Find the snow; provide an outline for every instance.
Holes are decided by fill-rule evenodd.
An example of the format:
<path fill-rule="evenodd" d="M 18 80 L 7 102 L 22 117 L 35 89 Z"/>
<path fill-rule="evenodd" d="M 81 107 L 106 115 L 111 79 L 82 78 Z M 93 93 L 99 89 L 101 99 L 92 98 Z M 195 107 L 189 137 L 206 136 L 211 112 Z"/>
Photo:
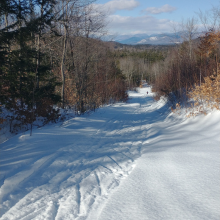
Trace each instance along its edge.
<path fill-rule="evenodd" d="M 166 99 L 162 98 L 158 101 L 154 101 L 150 86 L 129 92 L 129 103 L 119 103 L 102 108 L 92 114 L 66 120 L 63 124 L 49 125 L 33 131 L 33 136 L 29 136 L 29 132 L 17 135 L 0 145 L 0 220 L 7 220 L 52 219 L 61 220 L 75 219 L 80 220 L 161 220 L 171 219 L 186 220 L 220 220 L 220 210 L 220 111 L 214 111 L 206 115 L 201 115 L 194 118 L 186 118 L 183 114 L 179 115 L 170 112 Z"/>
<path fill-rule="evenodd" d="M 140 40 L 137 44 L 142 44 L 147 42 L 147 40 L 145 39 Z"/>
<path fill-rule="evenodd" d="M 153 41 L 157 40 L 157 37 L 150 37 L 150 40 Z"/>

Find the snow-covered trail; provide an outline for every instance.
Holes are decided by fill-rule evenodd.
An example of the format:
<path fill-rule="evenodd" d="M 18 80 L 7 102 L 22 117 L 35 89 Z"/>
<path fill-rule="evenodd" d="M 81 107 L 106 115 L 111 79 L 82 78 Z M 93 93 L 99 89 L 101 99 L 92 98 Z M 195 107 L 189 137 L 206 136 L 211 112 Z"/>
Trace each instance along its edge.
<path fill-rule="evenodd" d="M 151 96 L 146 97 L 146 89 L 139 93 L 132 92 L 133 98 L 128 104 L 122 103 L 100 109 L 95 113 L 91 115 L 72 119 L 66 122 L 61 126 L 48 126 L 44 128 L 35 130 L 33 136 L 29 137 L 29 133 L 17 136 L 0 145 L 0 196 L 0 213 L 1 219 L 85 219 L 92 207 L 99 206 L 108 196 L 111 191 L 119 184 L 120 180 L 128 175 L 134 166 L 134 162 L 141 154 L 143 142 L 147 140 L 146 132 L 151 123 L 159 119 L 163 120 L 164 116 L 158 111 L 155 118 L 154 108 L 156 111 L 160 108 L 159 103 L 154 102 Z M 146 113 L 148 107 L 152 113 Z M 164 108 L 164 102 L 160 106 Z"/>
<path fill-rule="evenodd" d="M 97 220 L 113 220 L 117 219 L 124 220 L 184 220 L 220 220 L 220 114 L 217 112 L 212 115 L 203 116 L 193 120 L 188 120 L 176 125 L 171 125 L 170 121 L 165 122 L 157 125 L 157 131 L 161 133 L 159 137 L 149 141 L 148 146 L 144 147 L 142 151 L 142 157 L 138 159 L 135 168 L 127 178 L 121 182 L 120 186 L 115 190 L 106 203 L 98 216 Z"/>
<path fill-rule="evenodd" d="M 120 103 L 100 109 L 96 112 L 89 116 L 84 116 L 66 121 L 63 125 L 49 126 L 35 130 L 32 137 L 28 134 L 19 135 L 0 145 L 0 220 L 17 219 L 21 220 L 36 219 L 76 220 L 135 219 L 200 219 L 219 219 L 220 213 L 216 208 L 220 206 L 220 165 L 220 137 L 219 133 L 220 116 L 219 112 L 193 119 L 184 120 L 180 117 L 168 116 L 169 111 L 165 100 L 154 101 L 149 86 L 136 92 L 129 92 L 130 99 L 129 103 Z"/>

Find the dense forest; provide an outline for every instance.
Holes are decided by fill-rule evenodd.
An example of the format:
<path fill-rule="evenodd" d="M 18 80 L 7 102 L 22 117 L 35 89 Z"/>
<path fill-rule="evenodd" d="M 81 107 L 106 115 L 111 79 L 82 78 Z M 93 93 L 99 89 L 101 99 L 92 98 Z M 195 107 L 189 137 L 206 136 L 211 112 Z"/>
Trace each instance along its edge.
<path fill-rule="evenodd" d="M 115 48 L 114 52 L 112 54 L 116 59 L 118 63 L 119 67 L 123 74 L 126 78 L 128 88 L 131 89 L 135 87 L 140 86 L 142 80 L 146 80 L 149 84 L 152 84 L 155 80 L 154 70 L 154 66 L 159 64 L 159 63 L 164 61 L 167 56 L 170 46 L 159 46 L 161 47 L 156 46 L 152 46 L 140 45 L 136 46 L 126 45 L 120 45 L 123 47 L 118 47 L 117 43 L 114 48 Z"/>
<path fill-rule="evenodd" d="M 106 34 L 105 15 L 92 6 L 93 0 L 64 0 L 60 1 L 52 0 L 1 0 L 0 7 L 0 112 L 0 124 L 5 123 L 9 124 L 11 133 L 23 128 L 30 129 L 37 118 L 42 118 L 44 124 L 57 120 L 60 116 L 60 108 L 74 108 L 76 114 L 82 114 L 89 111 L 94 110 L 102 105 L 127 100 L 127 90 L 141 85 L 142 80 L 146 80 L 153 88 L 158 98 L 163 95 L 168 96 L 173 103 L 185 101 L 190 97 L 189 93 L 196 91 L 204 97 L 212 91 L 215 95 L 207 96 L 219 104 L 219 60 L 220 54 L 219 47 L 220 35 L 218 23 L 220 17 L 219 8 L 213 10 L 213 25 L 206 26 L 206 16 L 201 13 L 200 18 L 207 30 L 201 33 L 199 38 L 193 37 L 197 31 L 197 26 L 194 19 L 190 19 L 182 25 L 183 43 L 164 46 L 140 45 L 133 46 L 120 44 L 113 42 L 105 42 L 100 39 Z M 208 81 L 209 86 L 203 86 Z M 4 110 L 7 114 L 3 117 Z"/>
<path fill-rule="evenodd" d="M 70 106 L 74 106 L 76 113 L 81 114 L 90 110 L 94 110 L 101 105 L 121 100 L 125 102 L 127 98 L 126 91 L 126 81 L 113 56 L 111 56 L 109 46 L 99 39 L 104 32 L 103 14 L 95 10 L 91 3 L 94 1 L 74 0 L 65 0 L 61 1 L 49 0 L 2 0 L 0 6 L 0 71 L 0 103 L 2 107 L 8 109 L 9 114 L 4 119 L 10 123 L 10 132 L 16 131 L 16 126 L 32 125 L 37 117 L 43 117 L 46 123 L 50 121 L 55 121 L 59 116 L 59 109 L 54 108 L 55 105 L 62 108 Z"/>

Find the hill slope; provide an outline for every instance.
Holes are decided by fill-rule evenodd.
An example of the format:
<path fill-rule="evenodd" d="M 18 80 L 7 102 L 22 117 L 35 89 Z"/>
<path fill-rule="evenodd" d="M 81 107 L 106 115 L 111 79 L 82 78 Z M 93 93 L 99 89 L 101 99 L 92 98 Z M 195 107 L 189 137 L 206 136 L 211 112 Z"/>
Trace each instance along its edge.
<path fill-rule="evenodd" d="M 130 99 L 128 103 L 120 103 L 105 107 L 90 115 L 71 119 L 60 125 L 52 125 L 40 129 L 36 129 L 31 137 L 27 134 L 18 135 L 0 145 L 0 196 L 0 220 L 11 219 L 66 219 L 88 220 L 123 219 L 158 219 L 220 219 L 219 209 L 220 195 L 219 183 L 220 159 L 220 112 L 214 112 L 207 115 L 189 119 L 171 114 L 165 100 L 153 101 L 150 87 L 146 87 L 136 92 L 129 92 Z"/>

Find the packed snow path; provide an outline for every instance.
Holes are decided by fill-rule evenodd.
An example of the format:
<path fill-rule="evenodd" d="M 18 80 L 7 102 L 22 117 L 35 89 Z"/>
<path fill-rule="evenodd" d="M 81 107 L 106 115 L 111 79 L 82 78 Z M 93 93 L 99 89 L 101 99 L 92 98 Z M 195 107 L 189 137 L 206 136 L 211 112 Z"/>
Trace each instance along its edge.
<path fill-rule="evenodd" d="M 76 118 L 67 121 L 61 125 L 53 125 L 35 130 L 31 138 L 28 133 L 17 136 L 0 145 L 0 220 L 7 220 L 50 219 L 63 220 L 73 219 L 80 220 L 166 220 L 187 220 L 220 220 L 220 214 L 220 118 L 220 112 L 215 112 L 206 116 L 201 116 L 194 119 L 185 119 L 169 114 L 165 100 L 153 101 L 149 86 L 136 92 L 129 92 L 130 99 L 128 103 L 121 103 L 105 107 L 90 115 Z"/>

